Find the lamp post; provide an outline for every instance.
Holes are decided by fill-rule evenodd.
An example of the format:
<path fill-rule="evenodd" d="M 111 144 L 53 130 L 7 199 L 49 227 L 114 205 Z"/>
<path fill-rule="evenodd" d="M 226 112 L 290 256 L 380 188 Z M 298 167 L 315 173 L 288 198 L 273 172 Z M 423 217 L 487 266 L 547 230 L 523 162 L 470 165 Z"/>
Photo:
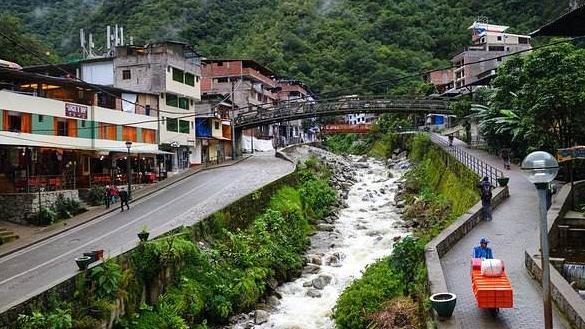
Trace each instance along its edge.
<path fill-rule="evenodd" d="M 127 148 L 127 175 L 128 195 L 129 200 L 131 197 L 131 179 L 132 181 L 131 170 L 130 151 L 132 144 L 132 142 L 130 141 L 126 141 L 125 144 Z"/>
<path fill-rule="evenodd" d="M 523 161 L 521 167 L 530 182 L 534 184 L 537 190 L 539 203 L 540 241 L 542 268 L 543 305 L 544 307 L 544 329 L 552 329 L 552 311 L 550 285 L 549 245 L 548 238 L 548 230 L 546 202 L 548 185 L 557 175 L 559 168 L 557 161 L 551 154 L 541 151 L 537 151 L 529 154 Z"/>

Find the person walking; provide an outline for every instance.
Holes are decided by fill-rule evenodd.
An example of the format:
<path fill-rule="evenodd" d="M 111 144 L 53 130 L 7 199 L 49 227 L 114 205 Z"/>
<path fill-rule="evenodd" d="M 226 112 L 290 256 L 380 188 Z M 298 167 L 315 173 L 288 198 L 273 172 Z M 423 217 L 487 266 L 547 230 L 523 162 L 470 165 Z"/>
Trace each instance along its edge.
<path fill-rule="evenodd" d="M 109 185 L 106 185 L 105 190 L 105 199 L 106 209 L 109 209 L 112 199 L 112 191 Z"/>
<path fill-rule="evenodd" d="M 450 135 L 448 135 L 449 146 L 453 146 L 453 143 L 454 137 L 451 133 Z"/>
<path fill-rule="evenodd" d="M 120 201 L 121 208 L 121 212 L 125 211 L 124 210 L 124 205 L 126 205 L 128 211 L 129 209 L 129 196 L 128 192 L 124 189 L 121 189 L 119 193 L 120 198 L 121 202 Z"/>
<path fill-rule="evenodd" d="M 481 197 L 482 205 L 483 218 L 488 221 L 492 220 L 491 202 L 492 196 L 492 191 L 493 187 L 489 181 L 489 178 L 486 176 L 475 186 L 480 189 L 480 193 Z"/>
<path fill-rule="evenodd" d="M 504 163 L 504 168 L 508 170 L 510 170 L 510 149 L 505 147 L 506 148 L 502 148 L 500 152 L 501 157 Z"/>
<path fill-rule="evenodd" d="M 474 247 L 473 254 L 473 258 L 489 259 L 493 259 L 493 254 L 491 248 L 488 247 L 489 240 L 485 238 L 481 238 L 479 246 Z"/>

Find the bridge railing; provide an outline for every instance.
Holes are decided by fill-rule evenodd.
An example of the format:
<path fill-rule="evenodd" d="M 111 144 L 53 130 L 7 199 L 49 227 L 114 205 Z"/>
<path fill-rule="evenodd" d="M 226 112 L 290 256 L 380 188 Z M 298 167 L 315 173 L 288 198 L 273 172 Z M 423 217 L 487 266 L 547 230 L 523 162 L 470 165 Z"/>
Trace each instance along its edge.
<path fill-rule="evenodd" d="M 503 172 L 500 169 L 496 168 L 467 152 L 463 149 L 457 146 L 450 146 L 447 140 L 435 134 L 429 133 L 432 142 L 440 146 L 444 150 L 464 165 L 476 173 L 481 177 L 488 177 L 492 186 L 497 186 L 497 179 L 504 176 Z"/>

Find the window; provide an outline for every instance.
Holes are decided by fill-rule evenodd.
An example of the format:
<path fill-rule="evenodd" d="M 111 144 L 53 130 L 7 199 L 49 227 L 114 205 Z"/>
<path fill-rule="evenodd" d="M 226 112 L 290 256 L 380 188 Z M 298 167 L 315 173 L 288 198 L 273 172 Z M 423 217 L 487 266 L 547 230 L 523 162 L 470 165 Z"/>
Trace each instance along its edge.
<path fill-rule="evenodd" d="M 196 81 L 198 84 L 199 80 L 199 76 L 196 76 Z"/>
<path fill-rule="evenodd" d="M 217 66 L 223 66 L 223 62 L 219 62 L 218 61 Z"/>
<path fill-rule="evenodd" d="M 182 97 L 178 99 L 178 107 L 182 109 L 189 110 L 189 100 L 186 98 L 185 98 Z"/>
<path fill-rule="evenodd" d="M 504 51 L 504 46 L 489 46 L 489 51 Z"/>
<path fill-rule="evenodd" d="M 38 122 L 40 123 L 44 121 L 44 115 L 38 115 Z"/>
<path fill-rule="evenodd" d="M 176 107 L 178 107 L 178 96 L 173 94 L 167 94 L 166 97 L 166 105 Z"/>
<path fill-rule="evenodd" d="M 524 37 L 519 37 L 518 40 L 519 44 L 529 44 L 529 40 L 531 39 Z"/>
<path fill-rule="evenodd" d="M 131 79 L 131 71 L 129 70 L 123 70 L 122 73 L 122 78 L 123 80 L 127 80 Z"/>
<path fill-rule="evenodd" d="M 99 123 L 98 122 L 99 132 L 99 137 L 100 139 L 113 140 L 117 140 L 117 126 L 113 124 Z"/>
<path fill-rule="evenodd" d="M 257 99 L 258 101 L 262 101 L 262 95 L 261 94 L 257 94 Z"/>
<path fill-rule="evenodd" d="M 228 82 L 228 78 L 226 77 L 224 78 L 217 78 L 217 82 L 220 83 L 224 83 Z"/>
<path fill-rule="evenodd" d="M 190 133 L 190 126 L 189 121 L 184 120 L 180 120 L 179 123 L 179 132 L 182 133 L 186 133 L 186 134 Z"/>
<path fill-rule="evenodd" d="M 185 73 L 185 84 L 192 86 L 195 86 L 195 77 L 194 75 L 189 73 Z"/>
<path fill-rule="evenodd" d="M 167 123 L 167 131 L 176 132 L 178 131 L 178 119 L 174 118 L 168 118 L 166 119 Z"/>
<path fill-rule="evenodd" d="M 173 67 L 172 70 L 172 72 L 173 80 L 179 82 L 184 83 L 184 72 L 181 70 L 177 69 Z"/>
<path fill-rule="evenodd" d="M 57 132 L 56 130 L 57 136 L 68 136 L 68 128 L 67 121 L 60 119 L 58 119 L 57 122 Z"/>
<path fill-rule="evenodd" d="M 142 134 L 143 142 L 146 143 L 152 144 L 156 143 L 156 135 L 155 131 L 156 130 L 143 128 L 142 130 Z"/>
<path fill-rule="evenodd" d="M 215 121 L 214 124 L 214 129 L 216 129 L 216 130 L 220 128 L 219 123 L 220 122 Z"/>
<path fill-rule="evenodd" d="M 497 36 L 497 40 L 499 41 L 502 41 L 502 36 Z"/>
<path fill-rule="evenodd" d="M 81 120 L 81 126 L 82 128 L 86 128 L 86 120 Z"/>
<path fill-rule="evenodd" d="M 137 142 L 137 131 L 136 127 L 127 126 L 123 126 L 122 131 L 122 138 L 124 141 L 128 141 Z"/>

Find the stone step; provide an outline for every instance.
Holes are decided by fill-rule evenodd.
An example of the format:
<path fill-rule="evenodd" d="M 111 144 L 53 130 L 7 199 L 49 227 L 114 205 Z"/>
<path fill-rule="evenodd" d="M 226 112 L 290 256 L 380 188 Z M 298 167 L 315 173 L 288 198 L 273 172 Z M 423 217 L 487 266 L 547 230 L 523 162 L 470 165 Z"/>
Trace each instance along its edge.
<path fill-rule="evenodd" d="M 10 234 L 6 235 L 0 234 L 0 245 L 4 244 L 17 239 L 19 238 L 18 235 L 15 234 L 10 232 Z"/>

